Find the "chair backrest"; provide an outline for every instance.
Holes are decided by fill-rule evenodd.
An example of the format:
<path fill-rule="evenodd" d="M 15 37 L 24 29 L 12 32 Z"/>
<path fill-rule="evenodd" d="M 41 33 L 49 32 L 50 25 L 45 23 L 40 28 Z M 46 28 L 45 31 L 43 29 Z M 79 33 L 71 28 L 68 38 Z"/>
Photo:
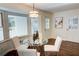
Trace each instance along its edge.
<path fill-rule="evenodd" d="M 49 38 L 48 41 L 48 43 L 46 44 L 53 45 L 55 44 L 55 40 L 57 40 L 53 38 Z"/>
<path fill-rule="evenodd" d="M 17 37 L 13 38 L 12 40 L 16 49 L 20 46 L 20 39 Z"/>
<path fill-rule="evenodd" d="M 62 38 L 58 36 L 57 37 L 55 42 L 55 46 L 59 52 L 60 45 L 61 47 Z"/>

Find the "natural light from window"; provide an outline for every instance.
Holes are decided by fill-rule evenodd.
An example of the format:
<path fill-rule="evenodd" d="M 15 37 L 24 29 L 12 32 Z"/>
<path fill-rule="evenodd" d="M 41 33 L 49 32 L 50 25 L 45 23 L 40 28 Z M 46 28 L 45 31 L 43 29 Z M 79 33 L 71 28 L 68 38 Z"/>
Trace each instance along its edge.
<path fill-rule="evenodd" d="M 4 40 L 3 33 L 3 28 L 2 24 L 1 13 L 0 16 L 0 41 Z"/>
<path fill-rule="evenodd" d="M 9 28 L 10 39 L 11 38 L 17 36 L 24 36 L 28 34 L 27 27 L 27 17 L 20 16 L 8 15 Z"/>

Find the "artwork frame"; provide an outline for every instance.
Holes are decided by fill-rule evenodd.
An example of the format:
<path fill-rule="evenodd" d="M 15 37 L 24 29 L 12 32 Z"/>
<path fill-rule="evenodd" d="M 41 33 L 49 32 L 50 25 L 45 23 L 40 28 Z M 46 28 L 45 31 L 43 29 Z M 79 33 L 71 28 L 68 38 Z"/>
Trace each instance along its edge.
<path fill-rule="evenodd" d="M 63 28 L 63 17 L 55 17 L 55 28 Z"/>

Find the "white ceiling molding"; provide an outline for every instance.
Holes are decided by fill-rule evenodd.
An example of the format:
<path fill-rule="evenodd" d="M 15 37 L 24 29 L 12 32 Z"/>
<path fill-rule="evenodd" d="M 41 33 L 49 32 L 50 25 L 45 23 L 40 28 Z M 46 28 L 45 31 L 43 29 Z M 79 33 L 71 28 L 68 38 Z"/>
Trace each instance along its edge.
<path fill-rule="evenodd" d="M 79 3 L 35 3 L 35 8 L 40 11 L 45 11 L 50 12 L 50 13 L 63 11 L 73 9 L 79 9 Z M 20 13 L 28 14 L 29 11 L 32 10 L 33 3 L 23 3 L 25 4 L 21 3 L 0 3 L 0 9 L 9 11 L 12 12 L 10 11 Z"/>
<path fill-rule="evenodd" d="M 45 11 L 52 12 L 56 12 L 68 10 L 73 9 L 78 9 L 79 8 L 79 4 L 77 3 L 35 3 L 35 8 L 38 9 Z M 32 6 L 32 3 L 26 3 L 30 6 Z"/>
<path fill-rule="evenodd" d="M 24 4 L 20 3 L 0 3 L 0 9 L 3 10 L 7 11 L 20 13 L 27 14 L 28 14 L 28 11 L 31 10 L 31 7 L 28 6 Z"/>

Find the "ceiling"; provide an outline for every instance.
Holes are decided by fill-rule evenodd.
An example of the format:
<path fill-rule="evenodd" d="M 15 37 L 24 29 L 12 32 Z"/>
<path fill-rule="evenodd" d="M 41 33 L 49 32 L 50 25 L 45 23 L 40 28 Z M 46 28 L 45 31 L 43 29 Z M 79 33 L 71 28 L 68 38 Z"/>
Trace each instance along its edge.
<path fill-rule="evenodd" d="M 63 10 L 75 9 L 79 8 L 79 4 L 77 3 L 34 3 L 35 8 L 38 9 L 45 11 L 52 12 L 65 11 Z M 33 3 L 27 3 L 27 5 L 32 6 L 33 6 Z"/>
<path fill-rule="evenodd" d="M 44 11 L 50 12 L 54 13 L 52 12 L 58 12 L 72 9 L 79 9 L 79 3 L 34 3 L 35 7 L 36 9 Z M 0 11 L 1 9 L 4 10 L 15 12 L 27 14 L 26 13 L 28 14 L 29 11 L 32 10 L 33 4 L 33 3 L 0 3 Z"/>

